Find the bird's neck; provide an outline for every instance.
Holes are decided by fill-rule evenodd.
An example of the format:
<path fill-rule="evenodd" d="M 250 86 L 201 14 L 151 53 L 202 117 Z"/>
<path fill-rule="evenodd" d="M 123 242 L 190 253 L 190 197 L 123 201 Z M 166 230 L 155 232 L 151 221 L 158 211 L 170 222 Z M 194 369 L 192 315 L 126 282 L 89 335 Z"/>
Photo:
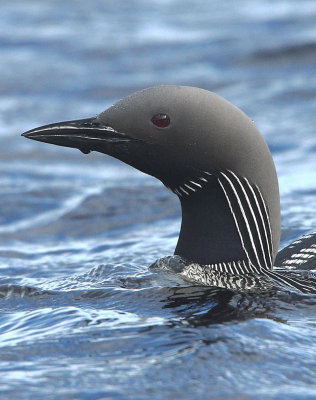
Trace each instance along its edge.
<path fill-rule="evenodd" d="M 187 184 L 189 187 L 182 185 L 179 190 L 182 210 L 182 220 L 181 229 L 175 253 L 185 259 L 202 264 L 214 264 L 242 260 L 246 258 L 232 214 L 223 191 L 217 181 L 215 177 L 207 177 L 208 182 L 196 181 L 204 188 L 200 188 L 192 183 Z M 189 188 L 196 190 L 195 192 Z"/>
<path fill-rule="evenodd" d="M 245 178 L 237 175 L 231 171 L 224 171 L 215 173 L 206 173 L 201 177 L 191 179 L 174 189 L 181 201 L 182 211 L 182 220 L 181 229 L 175 254 L 180 256 L 189 261 L 204 265 L 211 264 L 216 266 L 220 264 L 224 265 L 224 270 L 229 271 L 232 265 L 232 271 L 251 272 L 257 272 L 261 269 L 271 270 L 273 266 L 273 247 L 269 213 L 264 199 L 258 187 L 252 184 Z"/>

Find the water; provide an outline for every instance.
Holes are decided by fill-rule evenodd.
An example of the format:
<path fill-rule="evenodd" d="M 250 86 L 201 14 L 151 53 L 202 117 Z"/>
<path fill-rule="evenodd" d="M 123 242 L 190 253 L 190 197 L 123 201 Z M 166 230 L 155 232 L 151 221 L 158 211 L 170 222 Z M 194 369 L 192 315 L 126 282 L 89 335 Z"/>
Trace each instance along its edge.
<path fill-rule="evenodd" d="M 19 133 L 41 124 L 96 115 L 118 99 L 138 89 L 161 83 L 193 85 L 215 91 L 241 108 L 255 121 L 271 148 L 279 176 L 282 206 L 282 247 L 304 234 L 316 229 L 315 135 L 316 117 L 316 6 L 314 1 L 203 1 L 78 1 L 0 0 L 0 189 L 0 266 L 1 270 L 0 293 L 0 399 L 206 399 L 316 399 L 315 296 L 282 291 L 263 295 L 237 294 L 227 290 L 193 286 L 174 275 L 147 269 L 155 260 L 173 253 L 180 224 L 180 209 L 176 198 L 157 181 L 103 155 L 93 154 L 85 156 L 77 151 L 24 140 Z"/>

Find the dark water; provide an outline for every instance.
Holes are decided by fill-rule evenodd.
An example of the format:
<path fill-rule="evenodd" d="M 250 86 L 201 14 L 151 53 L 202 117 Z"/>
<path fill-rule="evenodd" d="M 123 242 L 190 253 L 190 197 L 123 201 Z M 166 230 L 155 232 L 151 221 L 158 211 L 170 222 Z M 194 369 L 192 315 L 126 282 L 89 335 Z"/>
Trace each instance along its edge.
<path fill-rule="evenodd" d="M 171 1 L 118 1 L 0 0 L 0 266 L 1 270 L 0 291 L 0 399 L 316 399 L 316 297 L 283 291 L 264 295 L 237 294 L 226 290 L 192 286 L 175 275 L 148 270 L 148 266 L 158 258 L 172 253 L 176 243 L 180 222 L 178 200 L 158 182 L 103 155 L 93 154 L 85 156 L 76 151 L 28 141 L 19 136 L 21 132 L 44 123 L 94 116 L 116 100 L 140 88 L 162 83 L 193 85 L 215 91 L 240 107 L 255 121 L 271 147 L 280 180 L 283 233 L 281 247 L 316 228 L 316 134 L 316 5 L 315 1 Z"/>

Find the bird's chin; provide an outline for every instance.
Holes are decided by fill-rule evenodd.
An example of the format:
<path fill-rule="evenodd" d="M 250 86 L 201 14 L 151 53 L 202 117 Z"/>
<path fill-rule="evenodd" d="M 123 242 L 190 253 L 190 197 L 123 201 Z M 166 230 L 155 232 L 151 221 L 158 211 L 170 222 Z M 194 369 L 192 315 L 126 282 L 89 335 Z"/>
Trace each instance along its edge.
<path fill-rule="evenodd" d="M 162 152 L 154 146 L 144 141 L 130 136 L 111 127 L 106 125 L 99 118 L 88 118 L 79 120 L 67 121 L 55 123 L 39 127 L 28 131 L 21 135 L 25 137 L 37 141 L 78 149 L 85 154 L 95 151 L 111 156 L 145 173 L 156 177 L 160 180 L 159 171 L 160 160 L 156 156 Z"/>

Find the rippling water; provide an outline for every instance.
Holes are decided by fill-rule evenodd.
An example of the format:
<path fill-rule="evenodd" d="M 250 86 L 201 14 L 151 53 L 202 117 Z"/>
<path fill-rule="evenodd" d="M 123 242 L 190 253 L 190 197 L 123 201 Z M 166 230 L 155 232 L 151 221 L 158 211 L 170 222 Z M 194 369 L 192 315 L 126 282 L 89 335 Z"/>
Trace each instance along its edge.
<path fill-rule="evenodd" d="M 0 399 L 97 399 L 102 398 L 129 399 L 316 399 L 316 297 L 284 291 L 266 294 L 237 294 L 228 290 L 191 286 L 179 276 L 147 269 L 158 258 L 173 253 L 180 224 L 180 208 L 176 198 L 158 182 L 103 155 L 93 154 L 85 156 L 74 150 L 28 141 L 20 137 L 21 132 L 41 124 L 96 115 L 118 99 L 140 88 L 163 83 L 193 85 L 215 91 L 241 108 L 255 121 L 271 148 L 279 174 L 282 206 L 282 247 L 316 228 L 316 134 L 316 3 L 312 1 L 203 1 L 77 1 L 1 0 L 0 5 L 0 266 L 1 270 L 0 291 Z"/>

